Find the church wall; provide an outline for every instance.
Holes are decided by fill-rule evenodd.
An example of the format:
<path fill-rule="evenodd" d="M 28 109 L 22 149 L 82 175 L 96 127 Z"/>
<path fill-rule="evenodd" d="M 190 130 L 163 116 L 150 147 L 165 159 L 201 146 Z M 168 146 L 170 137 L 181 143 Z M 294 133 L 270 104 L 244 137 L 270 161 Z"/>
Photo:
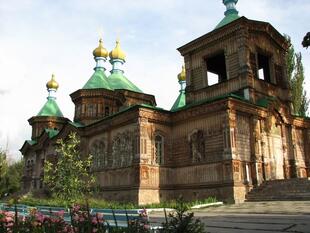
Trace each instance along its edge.
<path fill-rule="evenodd" d="M 225 163 L 223 157 L 225 136 L 223 127 L 227 119 L 225 111 L 215 111 L 207 114 L 199 114 L 199 117 L 193 117 L 189 118 L 185 121 L 180 121 L 172 127 L 171 146 L 171 152 L 169 160 L 165 167 L 160 167 L 160 196 L 161 200 L 174 199 L 181 195 L 188 200 L 193 200 L 197 198 L 206 198 L 211 196 L 215 196 L 220 199 L 231 200 L 233 195 L 232 190 L 232 171 L 229 165 Z M 177 114 L 186 114 L 181 112 Z"/>
<path fill-rule="evenodd" d="M 139 202 L 138 196 L 139 198 L 139 191 L 138 187 L 130 187 L 130 188 L 121 186 L 117 189 L 109 189 L 105 188 L 104 190 L 102 187 L 101 192 L 97 193 L 96 194 L 96 198 L 111 201 L 115 201 L 121 203 L 139 203 L 138 200 Z"/>
<path fill-rule="evenodd" d="M 175 168 L 160 168 L 160 185 L 164 187 L 164 186 L 169 185 L 195 185 L 198 183 L 202 184 L 211 183 L 215 183 L 223 180 L 223 167 L 221 163 L 210 163 L 212 164 L 197 165 Z"/>
<path fill-rule="evenodd" d="M 219 200 L 224 200 L 229 203 L 233 203 L 234 202 L 233 197 L 233 192 L 234 188 L 233 188 L 232 184 L 224 185 L 226 184 L 222 184 L 220 185 L 196 186 L 197 187 L 188 186 L 190 187 L 179 187 L 175 189 L 168 188 L 166 189 L 161 189 L 161 199 L 162 201 L 169 200 L 174 200 L 182 196 L 184 200 L 188 201 L 199 200 L 207 199 L 209 197 L 215 197 Z"/>
<path fill-rule="evenodd" d="M 136 182 L 134 178 L 136 176 L 132 176 L 132 167 L 137 159 L 138 154 L 137 151 L 137 124 L 130 124 L 128 125 L 119 127 L 108 130 L 103 131 L 103 132 L 89 137 L 87 140 L 88 153 L 92 154 L 94 163 L 93 169 L 98 177 L 98 179 L 100 186 L 105 186 L 132 185 Z"/>
<path fill-rule="evenodd" d="M 287 159 L 289 160 L 293 160 L 294 158 L 293 142 L 292 139 L 292 127 L 290 125 L 286 125 L 285 130 L 285 132 L 287 140 L 287 149 L 286 147 L 287 153 Z"/>
<path fill-rule="evenodd" d="M 32 178 L 34 174 L 35 171 L 34 170 L 36 159 L 36 155 L 34 151 L 33 150 L 29 150 L 25 155 L 24 153 L 24 166 L 25 164 L 24 171 L 23 184 L 23 188 L 28 191 L 31 189 L 32 183 Z"/>
<path fill-rule="evenodd" d="M 174 166 L 180 166 L 193 165 L 199 163 L 204 163 L 218 161 L 222 161 L 223 147 L 223 124 L 225 119 L 224 112 L 215 112 L 207 115 L 200 115 L 200 118 L 189 119 L 185 122 L 179 123 L 172 128 L 172 132 L 171 145 L 172 143 L 171 157 L 167 165 Z"/>
<path fill-rule="evenodd" d="M 304 142 L 305 137 L 304 130 L 300 128 L 294 127 L 293 130 L 293 139 L 294 143 L 293 148 L 295 156 L 295 164 L 297 169 L 296 174 L 299 177 L 307 177 L 306 162 L 306 154 Z"/>
<path fill-rule="evenodd" d="M 306 137 L 305 138 L 306 140 L 305 141 L 306 157 L 307 174 L 308 177 L 310 177 L 310 129 L 306 129 L 305 132 Z"/>
<path fill-rule="evenodd" d="M 238 158 L 243 161 L 248 161 L 248 163 L 251 159 L 251 154 L 250 135 L 250 120 L 248 116 L 237 114 L 236 133 L 236 149 Z"/>
<path fill-rule="evenodd" d="M 295 150 L 295 156 L 296 160 L 298 163 L 298 165 L 302 167 L 305 166 L 305 158 L 304 141 L 304 134 L 303 129 L 294 128 L 293 133 L 294 140 L 295 142 L 293 147 Z"/>

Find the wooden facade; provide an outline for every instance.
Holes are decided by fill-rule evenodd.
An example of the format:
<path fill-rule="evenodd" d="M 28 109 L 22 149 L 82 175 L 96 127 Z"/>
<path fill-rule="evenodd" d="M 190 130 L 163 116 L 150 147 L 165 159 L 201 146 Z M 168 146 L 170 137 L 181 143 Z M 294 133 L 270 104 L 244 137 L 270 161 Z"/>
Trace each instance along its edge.
<path fill-rule="evenodd" d="M 81 152 L 94 155 L 92 171 L 97 177 L 97 185 L 102 190 L 101 197 L 108 200 L 129 201 L 141 204 L 152 203 L 174 199 L 181 195 L 187 200 L 202 199 L 211 196 L 229 202 L 242 202 L 249 190 L 266 180 L 310 177 L 310 119 L 294 117 L 286 73 L 285 56 L 288 46 L 283 37 L 270 24 L 242 18 L 215 30 L 179 48 L 180 53 L 184 56 L 187 77 L 186 106 L 174 112 L 164 110 L 157 107 L 153 96 L 123 90 L 115 91 L 101 89 L 77 91 L 70 95 L 76 107 L 74 123 L 65 118 L 56 120 L 52 127 L 58 134 L 51 138 L 47 133 L 33 133 L 33 139 L 37 142 L 32 145 L 25 143 L 21 150 L 24 156 L 26 166 L 24 180 L 24 189 L 38 189 L 43 188 L 42 182 L 44 161 L 50 157 L 55 156 L 55 143 L 58 138 L 65 138 L 71 130 L 77 132 L 81 139 Z M 47 122 L 44 128 L 50 128 L 51 118 L 38 120 L 34 116 L 30 122 Z M 211 74 L 218 76 L 218 83 L 210 85 Z M 34 132 L 38 132 L 37 126 L 31 123 Z"/>

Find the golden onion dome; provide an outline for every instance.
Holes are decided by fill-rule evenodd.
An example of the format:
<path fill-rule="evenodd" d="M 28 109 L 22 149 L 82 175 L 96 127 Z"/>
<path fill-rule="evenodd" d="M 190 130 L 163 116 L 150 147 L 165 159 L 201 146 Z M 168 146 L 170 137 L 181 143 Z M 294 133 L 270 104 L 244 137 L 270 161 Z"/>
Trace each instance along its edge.
<path fill-rule="evenodd" d="M 181 73 L 178 74 L 178 80 L 181 81 L 186 81 L 186 72 L 185 67 L 183 64 Z"/>
<path fill-rule="evenodd" d="M 56 82 L 55 77 L 55 76 L 53 73 L 52 76 L 51 80 L 47 82 L 46 87 L 49 89 L 56 89 L 57 90 L 59 86 L 60 85 Z"/>
<path fill-rule="evenodd" d="M 94 49 L 93 53 L 94 57 L 105 57 L 105 59 L 108 55 L 108 52 L 106 48 L 103 47 L 103 41 L 101 37 L 99 40 L 99 46 L 95 49 Z"/>
<path fill-rule="evenodd" d="M 122 49 L 121 49 L 120 45 L 120 41 L 118 40 L 117 39 L 115 48 L 111 51 L 109 55 L 111 59 L 117 59 L 124 60 L 125 62 L 126 55 Z"/>

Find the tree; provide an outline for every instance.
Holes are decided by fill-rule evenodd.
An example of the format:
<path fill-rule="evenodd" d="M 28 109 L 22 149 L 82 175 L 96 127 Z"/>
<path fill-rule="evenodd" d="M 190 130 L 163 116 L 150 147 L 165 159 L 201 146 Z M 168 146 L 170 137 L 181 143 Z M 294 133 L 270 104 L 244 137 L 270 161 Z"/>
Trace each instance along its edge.
<path fill-rule="evenodd" d="M 303 47 L 308 48 L 310 45 L 310 32 L 308 32 L 305 36 L 302 42 Z"/>
<path fill-rule="evenodd" d="M 71 132 L 68 136 L 67 140 L 61 139 L 57 141 L 57 146 L 56 150 L 57 154 L 57 158 L 55 162 L 47 161 L 45 162 L 44 171 L 44 182 L 51 191 L 54 196 L 63 200 L 68 204 L 70 204 L 79 198 L 85 197 L 86 194 L 90 192 L 90 188 L 94 181 L 94 176 L 90 174 L 89 170 L 92 162 L 92 156 L 90 155 L 83 157 L 81 154 L 79 149 L 80 141 L 76 134 Z"/>
<path fill-rule="evenodd" d="M 307 111 L 309 107 L 309 100 L 308 100 L 306 91 L 304 89 L 304 84 L 305 78 L 304 73 L 304 69 L 302 61 L 302 57 L 301 53 L 296 53 L 294 47 L 291 42 L 291 40 L 289 36 L 285 35 L 285 37 L 288 43 L 289 43 L 289 47 L 286 58 L 287 72 L 288 76 L 288 80 L 292 95 L 292 102 L 294 110 L 294 113 L 301 116 L 305 116 L 307 115 Z"/>
<path fill-rule="evenodd" d="M 6 153 L 2 151 L 0 153 L 0 197 L 3 197 L 14 193 L 20 191 L 21 185 L 21 180 L 23 173 L 23 168 L 24 164 L 23 160 L 21 160 L 9 166 L 7 163 L 6 158 Z"/>
<path fill-rule="evenodd" d="M 5 181 L 8 167 L 6 157 L 6 153 L 4 151 L 0 150 L 0 197 L 2 197 L 5 193 L 6 189 L 5 185 Z"/>
<path fill-rule="evenodd" d="M 286 40 L 289 45 L 289 48 L 287 52 L 286 59 L 287 72 L 289 85 L 291 86 L 292 85 L 291 82 L 293 78 L 293 74 L 295 69 L 296 64 L 295 59 L 295 51 L 294 47 L 291 42 L 291 39 L 288 35 L 284 35 L 284 36 Z"/>

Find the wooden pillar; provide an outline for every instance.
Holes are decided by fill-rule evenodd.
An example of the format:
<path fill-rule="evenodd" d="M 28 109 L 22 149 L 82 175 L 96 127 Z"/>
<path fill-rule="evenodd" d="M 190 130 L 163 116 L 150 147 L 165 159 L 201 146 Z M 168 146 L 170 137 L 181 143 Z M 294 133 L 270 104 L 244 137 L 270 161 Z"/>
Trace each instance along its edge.
<path fill-rule="evenodd" d="M 232 181 L 234 178 L 236 173 L 238 173 L 238 175 L 240 171 L 241 170 L 236 168 L 236 164 L 234 164 L 233 160 L 236 159 L 236 141 L 235 137 L 236 117 L 236 112 L 230 109 L 227 109 L 223 117 L 224 117 L 223 122 L 224 122 L 223 127 L 223 139 L 224 143 L 223 154 L 223 168 L 224 180 L 228 181 Z"/>
<path fill-rule="evenodd" d="M 261 166 L 262 168 L 262 164 L 261 135 L 261 130 L 260 121 L 257 116 L 252 116 L 251 119 L 250 132 L 254 132 L 250 134 L 251 150 L 252 173 L 252 177 L 253 185 L 258 185 L 263 182 L 263 176 Z"/>
<path fill-rule="evenodd" d="M 236 112 L 232 110 L 228 109 L 227 108 L 225 115 L 224 123 L 223 128 L 224 144 L 223 159 L 236 159 L 236 140 L 235 136 L 236 132 Z"/>
<path fill-rule="evenodd" d="M 305 157 L 305 161 L 307 177 L 310 177 L 310 129 L 304 129 L 304 145 Z"/>
<path fill-rule="evenodd" d="M 282 139 L 282 143 L 283 157 L 283 161 L 284 177 L 285 179 L 289 179 L 290 178 L 289 165 L 288 153 L 289 153 L 288 147 L 289 145 L 289 139 L 287 138 L 288 132 L 287 133 L 288 128 L 286 124 L 285 126 L 284 122 L 281 126 L 281 130 L 282 134 L 281 133 Z"/>
<path fill-rule="evenodd" d="M 290 158 L 289 162 L 290 166 L 290 174 L 291 178 L 297 178 L 298 176 L 298 168 L 296 162 L 297 162 L 296 157 L 296 144 L 295 131 L 295 127 L 291 125 L 289 128 L 289 135 L 291 143 Z"/>

